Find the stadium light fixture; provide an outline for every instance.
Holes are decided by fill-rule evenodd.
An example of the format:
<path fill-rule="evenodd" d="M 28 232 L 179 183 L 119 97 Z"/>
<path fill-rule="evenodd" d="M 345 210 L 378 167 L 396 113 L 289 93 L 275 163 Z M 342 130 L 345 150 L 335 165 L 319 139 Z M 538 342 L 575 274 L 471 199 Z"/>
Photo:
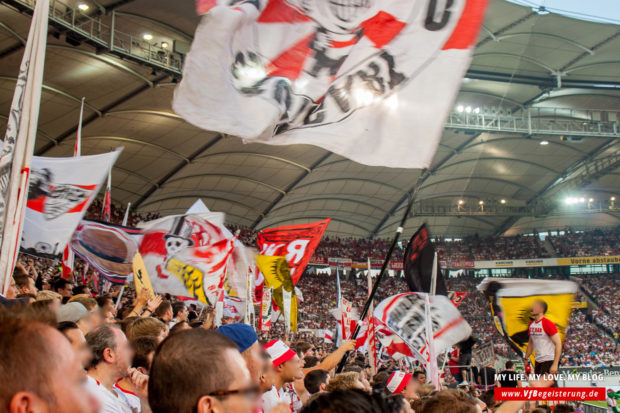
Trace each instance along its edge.
<path fill-rule="evenodd" d="M 467 113 L 471 113 L 472 109 L 471 106 L 467 106 L 465 109 L 466 114 Z"/>
<path fill-rule="evenodd" d="M 168 48 L 169 47 L 169 43 L 165 41 L 161 43 L 161 47 L 164 49 Z"/>
<path fill-rule="evenodd" d="M 479 203 L 479 205 L 484 205 L 484 201 L 482 200 L 480 200 Z"/>
<path fill-rule="evenodd" d="M 476 114 L 479 114 L 480 113 L 480 109 L 481 108 L 477 107 L 472 111 Z"/>
<path fill-rule="evenodd" d="M 506 204 L 506 200 L 505 199 L 501 199 L 500 202 L 502 204 Z"/>
<path fill-rule="evenodd" d="M 541 140 L 539 144 L 543 146 L 545 146 L 549 144 L 549 141 L 545 140 Z"/>
<path fill-rule="evenodd" d="M 89 9 L 89 5 L 84 3 L 78 3 L 77 8 L 80 10 L 84 12 L 88 10 Z"/>
<path fill-rule="evenodd" d="M 464 203 L 464 199 L 463 201 L 462 199 L 458 201 L 458 205 L 463 205 Z"/>
<path fill-rule="evenodd" d="M 462 113 L 464 110 L 464 106 L 462 105 L 458 105 L 457 107 L 457 111 Z"/>
<path fill-rule="evenodd" d="M 589 198 L 588 202 L 592 202 L 595 200 L 593 198 Z"/>
<path fill-rule="evenodd" d="M 579 197 L 579 202 L 582 203 L 586 202 L 585 201 L 585 198 L 581 197 L 580 199 Z"/>
<path fill-rule="evenodd" d="M 615 201 L 616 199 L 615 195 L 614 197 L 613 195 L 610 199 L 611 201 Z"/>
<path fill-rule="evenodd" d="M 147 41 L 149 41 L 153 39 L 153 38 L 152 34 L 148 33 L 144 33 L 146 34 L 143 34 L 143 39 Z"/>

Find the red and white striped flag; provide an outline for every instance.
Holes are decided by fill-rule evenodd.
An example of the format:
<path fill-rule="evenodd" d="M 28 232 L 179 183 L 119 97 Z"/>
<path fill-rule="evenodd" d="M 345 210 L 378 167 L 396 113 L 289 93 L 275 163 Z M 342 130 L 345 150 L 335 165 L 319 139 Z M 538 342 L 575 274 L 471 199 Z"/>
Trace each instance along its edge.
<path fill-rule="evenodd" d="M 333 341 L 332 332 L 329 330 L 325 330 L 324 335 L 324 342 L 327 343 L 333 343 Z"/>
<path fill-rule="evenodd" d="M 101 219 L 105 222 L 110 222 L 111 218 L 111 168 L 107 178 L 107 184 L 103 202 L 102 212 Z"/>

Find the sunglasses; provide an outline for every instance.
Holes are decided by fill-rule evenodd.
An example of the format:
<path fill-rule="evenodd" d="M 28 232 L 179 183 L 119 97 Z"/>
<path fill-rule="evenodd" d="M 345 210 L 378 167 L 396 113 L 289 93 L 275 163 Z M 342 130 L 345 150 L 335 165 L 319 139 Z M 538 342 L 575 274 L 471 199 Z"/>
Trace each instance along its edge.
<path fill-rule="evenodd" d="M 233 395 L 241 395 L 245 396 L 249 398 L 255 398 L 259 396 L 260 389 L 258 385 L 255 385 L 250 387 L 242 389 L 230 390 L 223 390 L 211 392 L 206 396 L 221 397 L 225 397 Z"/>

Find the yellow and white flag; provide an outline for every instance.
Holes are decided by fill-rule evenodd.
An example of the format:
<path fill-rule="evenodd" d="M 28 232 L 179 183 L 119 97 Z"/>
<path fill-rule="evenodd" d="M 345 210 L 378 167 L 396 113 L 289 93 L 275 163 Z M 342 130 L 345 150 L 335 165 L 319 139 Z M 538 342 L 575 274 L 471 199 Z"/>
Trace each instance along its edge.
<path fill-rule="evenodd" d="M 154 291 L 148 274 L 144 263 L 142 257 L 140 253 L 136 253 L 134 257 L 132 267 L 133 265 L 134 280 L 136 295 L 138 296 L 142 290 L 146 288 L 149 292 L 150 299 L 155 297 Z"/>
<path fill-rule="evenodd" d="M 272 288 L 272 297 L 284 315 L 285 323 L 287 331 L 297 332 L 297 297 L 295 293 L 289 266 L 285 257 L 274 256 L 256 255 L 256 264 L 263 275 L 265 280 L 265 288 Z"/>

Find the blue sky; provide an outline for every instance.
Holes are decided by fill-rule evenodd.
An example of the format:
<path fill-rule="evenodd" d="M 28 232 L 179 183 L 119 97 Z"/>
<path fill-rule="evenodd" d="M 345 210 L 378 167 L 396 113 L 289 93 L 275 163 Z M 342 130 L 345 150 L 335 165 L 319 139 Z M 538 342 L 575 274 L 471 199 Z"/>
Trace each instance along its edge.
<path fill-rule="evenodd" d="M 505 0 L 510 2 L 526 6 L 538 8 L 540 5 L 544 6 L 551 12 L 565 15 L 571 17 L 585 20 L 608 23 L 620 24 L 620 0 Z"/>

